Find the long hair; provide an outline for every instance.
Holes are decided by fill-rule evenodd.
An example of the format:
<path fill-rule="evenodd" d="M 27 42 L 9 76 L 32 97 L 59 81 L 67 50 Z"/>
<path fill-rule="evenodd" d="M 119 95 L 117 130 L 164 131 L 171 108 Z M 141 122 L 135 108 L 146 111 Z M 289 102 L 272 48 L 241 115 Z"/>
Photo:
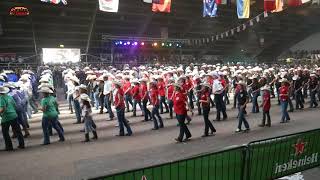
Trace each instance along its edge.
<path fill-rule="evenodd" d="M 91 103 L 90 105 L 89 101 L 83 100 L 83 106 L 88 106 L 86 107 L 91 108 Z"/>

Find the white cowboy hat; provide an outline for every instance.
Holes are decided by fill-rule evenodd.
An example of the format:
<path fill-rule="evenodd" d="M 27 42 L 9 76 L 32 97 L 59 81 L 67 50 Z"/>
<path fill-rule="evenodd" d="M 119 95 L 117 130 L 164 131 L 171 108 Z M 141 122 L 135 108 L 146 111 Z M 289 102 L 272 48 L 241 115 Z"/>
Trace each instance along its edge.
<path fill-rule="evenodd" d="M 173 83 L 173 86 L 177 87 L 181 89 L 182 89 L 182 86 L 181 85 L 177 83 Z"/>
<path fill-rule="evenodd" d="M 79 87 L 79 89 L 83 89 L 86 90 L 87 88 L 87 86 L 83 84 L 82 83 Z"/>
<path fill-rule="evenodd" d="M 247 85 L 244 81 L 241 81 L 237 82 L 237 84 L 245 86 Z"/>
<path fill-rule="evenodd" d="M 289 82 L 286 78 L 282 78 L 279 82 L 284 83 L 284 82 L 289 83 Z"/>
<path fill-rule="evenodd" d="M 39 89 L 38 92 L 47 93 L 53 93 L 53 91 L 48 87 L 43 87 Z"/>
<path fill-rule="evenodd" d="M 80 80 L 75 76 L 71 76 L 70 79 L 72 81 L 79 83 Z"/>
<path fill-rule="evenodd" d="M 270 91 L 270 86 L 268 85 L 266 85 L 262 87 L 261 90 L 266 90 Z"/>
<path fill-rule="evenodd" d="M 10 90 L 8 87 L 0 86 L 0 94 L 7 94 Z"/>
<path fill-rule="evenodd" d="M 118 81 L 113 81 L 114 86 L 115 85 L 122 86 L 122 82 Z"/>
<path fill-rule="evenodd" d="M 80 97 L 80 99 L 86 101 L 91 102 L 91 101 L 90 97 L 86 94 L 81 94 Z"/>
<path fill-rule="evenodd" d="M 201 86 L 203 86 L 207 87 L 211 89 L 211 84 L 207 83 L 202 83 Z"/>
<path fill-rule="evenodd" d="M 46 87 L 51 88 L 49 89 L 54 89 L 54 86 L 48 83 L 43 83 L 39 85 L 38 88 L 39 89 Z"/>

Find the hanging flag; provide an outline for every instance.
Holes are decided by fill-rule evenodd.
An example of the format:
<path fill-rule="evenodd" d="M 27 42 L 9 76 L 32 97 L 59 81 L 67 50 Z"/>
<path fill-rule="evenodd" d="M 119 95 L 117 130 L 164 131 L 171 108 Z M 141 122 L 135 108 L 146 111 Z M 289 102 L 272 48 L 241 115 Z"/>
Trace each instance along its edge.
<path fill-rule="evenodd" d="M 304 4 L 310 2 L 312 0 L 301 0 L 302 4 Z"/>
<path fill-rule="evenodd" d="M 246 28 L 246 25 L 244 23 L 243 25 L 243 30 L 247 29 Z"/>
<path fill-rule="evenodd" d="M 264 0 L 264 11 L 270 12 L 276 9 L 276 0 Z"/>
<path fill-rule="evenodd" d="M 229 33 L 227 31 L 226 33 L 226 37 L 228 37 Z"/>
<path fill-rule="evenodd" d="M 211 39 L 212 43 L 214 40 L 214 36 L 212 36 Z"/>
<path fill-rule="evenodd" d="M 237 32 L 240 32 L 240 26 L 237 27 Z"/>
<path fill-rule="evenodd" d="M 253 26 L 254 23 L 252 19 L 249 21 L 250 26 Z"/>
<path fill-rule="evenodd" d="M 242 19 L 249 18 L 250 14 L 250 0 L 237 0 L 237 14 L 239 19 Z"/>
<path fill-rule="evenodd" d="M 170 13 L 171 11 L 171 0 L 164 0 L 164 3 L 163 4 L 159 4 L 153 3 L 152 6 L 152 11 L 155 12 L 161 12 Z"/>
<path fill-rule="evenodd" d="M 234 35 L 234 29 L 231 29 L 231 35 Z"/>
<path fill-rule="evenodd" d="M 274 11 L 271 12 L 275 13 L 273 12 L 279 12 L 283 11 L 283 3 L 284 5 L 283 0 L 276 0 L 275 5 L 276 7 Z"/>
<path fill-rule="evenodd" d="M 154 1 L 150 0 L 143 0 L 143 2 L 148 3 L 152 3 Z"/>
<path fill-rule="evenodd" d="M 259 14 L 256 18 L 256 21 L 259 22 L 260 20 L 260 16 Z"/>
<path fill-rule="evenodd" d="M 111 12 L 118 12 L 119 0 L 99 0 L 99 7 L 100 11 Z"/>
<path fill-rule="evenodd" d="M 152 3 L 157 4 L 164 4 L 165 0 L 152 0 Z"/>
<path fill-rule="evenodd" d="M 55 4 L 59 4 L 60 2 L 64 4 L 65 5 L 67 5 L 67 0 L 41 0 L 41 2 L 43 2 Z"/>
<path fill-rule="evenodd" d="M 268 12 L 264 11 L 264 18 L 268 17 Z"/>
<path fill-rule="evenodd" d="M 221 39 L 225 36 L 223 34 L 220 35 Z"/>
<path fill-rule="evenodd" d="M 207 43 L 211 42 L 210 41 L 209 37 L 208 39 L 207 37 Z"/>
<path fill-rule="evenodd" d="M 216 40 L 220 39 L 219 38 L 218 34 L 217 36 L 216 34 Z"/>
<path fill-rule="evenodd" d="M 215 3 L 215 0 L 203 0 L 203 17 L 209 16 L 210 17 L 216 17 L 217 9 L 217 3 Z"/>
<path fill-rule="evenodd" d="M 302 4 L 301 0 L 288 0 L 288 6 L 295 7 L 302 5 Z"/>

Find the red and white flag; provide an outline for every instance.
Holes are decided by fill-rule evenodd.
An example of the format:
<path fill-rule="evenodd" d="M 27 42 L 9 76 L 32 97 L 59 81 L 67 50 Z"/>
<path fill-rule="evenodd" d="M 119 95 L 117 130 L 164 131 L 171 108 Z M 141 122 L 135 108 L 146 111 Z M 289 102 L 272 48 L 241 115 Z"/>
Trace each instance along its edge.
<path fill-rule="evenodd" d="M 99 0 L 99 8 L 101 11 L 110 12 L 118 12 L 119 0 Z"/>
<path fill-rule="evenodd" d="M 276 9 L 276 0 L 264 0 L 264 11 L 269 12 L 270 12 Z"/>
<path fill-rule="evenodd" d="M 152 6 L 152 11 L 155 12 L 161 12 L 170 13 L 171 11 L 171 0 L 164 0 L 164 3 L 163 4 L 159 4 L 153 3 Z"/>

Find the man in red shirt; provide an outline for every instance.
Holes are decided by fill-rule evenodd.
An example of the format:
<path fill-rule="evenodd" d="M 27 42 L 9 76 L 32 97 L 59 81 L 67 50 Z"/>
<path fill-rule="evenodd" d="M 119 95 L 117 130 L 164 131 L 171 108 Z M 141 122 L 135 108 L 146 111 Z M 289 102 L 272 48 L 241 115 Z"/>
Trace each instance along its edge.
<path fill-rule="evenodd" d="M 138 80 L 135 79 L 131 82 L 135 85 L 134 86 L 131 91 L 133 99 L 133 117 L 137 116 L 136 115 L 136 105 L 138 104 L 140 108 L 142 111 L 143 113 L 143 109 L 141 103 L 141 98 L 140 85 L 138 81 Z"/>
<path fill-rule="evenodd" d="M 132 135 L 132 131 L 129 124 L 128 123 L 125 117 L 125 108 L 124 97 L 124 93 L 121 87 L 121 82 L 115 81 L 114 84 L 116 89 L 114 105 L 116 109 L 119 126 L 120 129 L 118 137 L 119 136 L 130 136 Z M 127 130 L 127 134 L 124 133 L 124 128 L 125 126 Z"/>
<path fill-rule="evenodd" d="M 189 107 L 192 109 L 194 109 L 194 105 L 193 100 L 194 96 L 193 91 L 194 84 L 193 86 L 192 76 L 190 75 L 188 75 L 186 81 L 187 93 L 189 101 Z"/>
<path fill-rule="evenodd" d="M 174 87 L 172 83 L 174 83 L 174 79 L 173 78 L 169 78 L 171 79 L 168 79 L 167 92 L 167 97 L 169 108 L 169 112 L 171 120 L 173 117 L 173 101 L 174 91 Z"/>
<path fill-rule="evenodd" d="M 265 85 L 261 90 L 263 91 L 263 97 L 262 95 L 263 101 L 261 106 L 263 109 L 263 115 L 262 124 L 258 125 L 261 127 L 267 126 L 270 127 L 271 125 L 270 113 L 269 112 L 271 107 L 270 98 L 271 98 L 270 89 L 271 89 L 269 85 Z M 265 123 L 267 117 L 267 124 L 265 124 Z"/>
<path fill-rule="evenodd" d="M 182 93 L 182 86 L 178 84 L 174 84 L 175 88 L 175 93 L 173 98 L 174 110 L 176 114 L 177 119 L 179 123 L 180 131 L 178 138 L 175 139 L 177 142 L 188 141 L 191 136 L 192 136 L 186 124 L 185 125 L 185 121 L 187 114 L 187 109 L 186 104 L 187 100 L 185 94 Z M 186 137 L 183 141 L 184 133 L 186 136 Z"/>
<path fill-rule="evenodd" d="M 162 77 L 158 77 L 157 79 L 158 81 L 157 85 L 159 93 L 160 99 L 160 114 L 163 114 L 163 105 L 165 106 L 166 110 L 165 114 L 166 113 L 170 112 L 169 111 L 168 106 L 166 102 L 165 95 L 166 90 L 165 89 L 165 84 Z"/>
<path fill-rule="evenodd" d="M 201 137 L 205 137 L 209 136 L 209 127 L 211 131 L 211 135 L 216 132 L 216 130 L 212 124 L 209 119 L 210 105 L 210 93 L 211 85 L 208 83 L 203 83 L 205 84 L 201 84 L 202 88 L 200 93 L 200 97 L 199 102 L 200 103 L 203 110 L 203 114 L 205 125 L 204 135 Z"/>
<path fill-rule="evenodd" d="M 151 90 L 150 93 L 150 100 L 153 107 L 152 110 L 151 115 L 153 119 L 154 124 L 154 128 L 151 130 L 158 130 L 159 128 L 163 128 L 163 122 L 161 117 L 159 113 L 159 104 L 160 104 L 158 96 L 159 96 L 159 92 L 157 87 L 157 83 L 155 82 L 151 82 L 150 85 Z M 156 117 L 156 115 L 158 117 L 158 121 Z M 158 123 L 159 120 L 159 125 Z"/>
<path fill-rule="evenodd" d="M 144 120 L 144 121 L 148 121 L 151 120 L 152 116 L 151 118 L 151 112 L 148 110 L 147 105 L 149 98 L 148 90 L 147 88 L 147 84 L 146 84 L 148 80 L 149 79 L 144 78 L 140 80 L 140 89 L 142 102 L 144 114 L 145 119 Z M 150 116 L 150 120 L 149 118 Z"/>
<path fill-rule="evenodd" d="M 125 83 L 123 85 L 123 89 L 125 97 L 125 101 L 127 112 L 129 112 L 129 103 L 130 103 L 132 107 L 133 105 L 131 93 L 131 87 L 130 78 L 128 77 L 123 78 L 125 79 Z"/>
<path fill-rule="evenodd" d="M 281 87 L 279 89 L 279 93 L 281 106 L 282 116 L 280 124 L 281 123 L 285 123 L 289 121 L 290 119 L 287 109 L 288 108 L 289 94 L 289 85 L 290 85 L 288 80 L 284 78 L 281 81 Z"/>

